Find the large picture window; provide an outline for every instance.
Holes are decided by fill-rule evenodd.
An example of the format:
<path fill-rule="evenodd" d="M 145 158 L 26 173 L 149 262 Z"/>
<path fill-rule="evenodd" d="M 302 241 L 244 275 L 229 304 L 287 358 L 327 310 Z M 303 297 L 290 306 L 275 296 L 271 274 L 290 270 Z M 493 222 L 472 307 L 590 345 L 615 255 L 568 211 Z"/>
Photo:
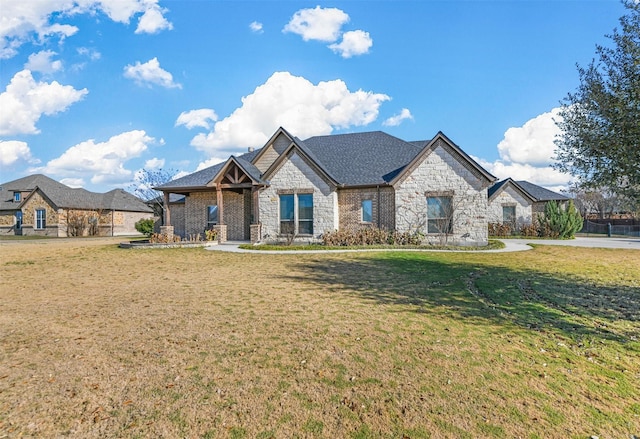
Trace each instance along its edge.
<path fill-rule="evenodd" d="M 211 205 L 207 206 L 207 227 L 209 230 L 213 226 L 218 224 L 218 206 L 216 205 Z"/>
<path fill-rule="evenodd" d="M 282 194 L 279 196 L 280 206 L 280 234 L 288 234 L 313 235 L 313 194 Z"/>
<path fill-rule="evenodd" d="M 362 216 L 361 220 L 365 223 L 371 223 L 372 221 L 372 200 L 363 200 L 361 204 L 361 208 Z"/>
<path fill-rule="evenodd" d="M 44 209 L 37 209 L 35 212 L 35 228 L 38 229 L 42 229 L 46 228 L 46 210 Z"/>
<path fill-rule="evenodd" d="M 448 196 L 436 196 L 432 197 L 427 197 L 427 233 L 448 234 L 452 233 L 453 227 L 452 197 Z"/>

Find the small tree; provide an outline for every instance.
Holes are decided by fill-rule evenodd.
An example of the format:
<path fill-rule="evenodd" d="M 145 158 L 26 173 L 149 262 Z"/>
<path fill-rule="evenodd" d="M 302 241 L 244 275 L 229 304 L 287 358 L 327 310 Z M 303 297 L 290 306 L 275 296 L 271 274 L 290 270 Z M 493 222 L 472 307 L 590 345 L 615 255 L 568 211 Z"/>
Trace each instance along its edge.
<path fill-rule="evenodd" d="M 147 218 L 149 219 L 142 219 L 138 221 L 135 223 L 135 227 L 138 232 L 143 234 L 149 237 L 153 232 L 155 220 L 151 218 Z"/>
<path fill-rule="evenodd" d="M 542 236 L 548 236 L 561 239 L 572 239 L 578 231 L 582 229 L 583 223 L 582 217 L 571 200 L 565 208 L 555 201 L 551 201 L 546 204 L 544 215 L 540 216 L 538 220 L 540 224 Z"/>
<path fill-rule="evenodd" d="M 159 186 L 172 180 L 177 173 L 175 169 L 156 169 L 154 170 L 142 169 L 135 173 L 134 181 L 129 188 L 130 192 L 147 202 L 154 210 L 155 215 L 163 219 L 164 217 L 164 200 L 163 193 L 152 188 Z"/>

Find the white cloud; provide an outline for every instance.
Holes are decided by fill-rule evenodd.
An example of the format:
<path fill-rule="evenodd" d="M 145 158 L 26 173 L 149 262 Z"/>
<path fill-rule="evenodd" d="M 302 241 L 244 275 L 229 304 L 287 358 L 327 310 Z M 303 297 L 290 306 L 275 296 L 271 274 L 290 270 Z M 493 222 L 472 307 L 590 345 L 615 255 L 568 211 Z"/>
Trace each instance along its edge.
<path fill-rule="evenodd" d="M 409 109 L 403 108 L 400 113 L 389 118 L 385 120 L 382 124 L 385 126 L 396 126 L 400 125 L 403 121 L 408 119 L 413 121 L 413 117 Z"/>
<path fill-rule="evenodd" d="M 334 128 L 347 128 L 355 126 L 365 126 L 378 118 L 380 104 L 390 99 L 388 95 L 359 90 L 351 93 L 342 80 L 320 82 L 315 85 L 303 77 L 294 76 L 287 72 L 276 72 L 263 84 L 257 87 L 253 93 L 242 98 L 242 106 L 238 108 L 229 116 L 215 123 L 213 131 L 207 134 L 201 133 L 193 138 L 191 145 L 212 155 L 223 148 L 235 153 L 249 146 L 262 146 L 279 126 L 284 127 L 294 135 L 304 138 L 316 135 L 330 134 Z"/>
<path fill-rule="evenodd" d="M 32 157 L 30 149 L 26 142 L 21 141 L 7 140 L 9 141 L 0 140 L 0 166 L 9 166 L 21 161 L 29 163 L 36 163 L 37 161 Z"/>
<path fill-rule="evenodd" d="M 27 134 L 36 134 L 40 131 L 34 126 L 42 115 L 51 115 L 64 111 L 72 104 L 80 100 L 88 93 L 87 89 L 77 90 L 70 86 L 64 86 L 55 81 L 50 83 L 42 82 L 36 82 L 29 70 L 18 71 L 4 91 L 0 96 L 0 135 Z"/>
<path fill-rule="evenodd" d="M 160 159 L 154 157 L 154 158 L 150 159 L 146 161 L 143 167 L 148 170 L 155 169 L 159 169 L 163 168 L 165 164 L 165 160 L 164 159 Z"/>
<path fill-rule="evenodd" d="M 154 57 L 154 58 L 145 63 L 141 64 L 138 60 L 134 65 L 127 65 L 124 69 L 124 77 L 134 80 L 138 85 L 146 85 L 149 87 L 154 84 L 167 88 L 182 88 L 182 85 L 174 82 L 172 74 L 161 68 L 158 59 Z"/>
<path fill-rule="evenodd" d="M 189 129 L 200 127 L 207 129 L 211 129 L 211 122 L 214 122 L 218 120 L 218 116 L 213 109 L 199 109 L 183 112 L 179 116 L 175 124 L 177 127 L 182 125 Z"/>
<path fill-rule="evenodd" d="M 252 31 L 256 33 L 263 33 L 263 24 L 259 22 L 255 21 L 251 23 L 250 23 L 249 27 L 251 30 Z"/>
<path fill-rule="evenodd" d="M 556 136 L 561 133 L 554 120 L 558 118 L 559 109 L 555 108 L 549 112 L 540 115 L 526 122 L 523 126 L 510 128 L 504 133 L 504 138 L 498 145 L 498 150 L 502 160 L 515 163 L 524 163 L 540 165 L 547 165 L 552 163 L 555 149 L 554 141 Z"/>
<path fill-rule="evenodd" d="M 124 164 L 129 160 L 140 156 L 155 139 L 149 136 L 141 129 L 122 133 L 112 137 L 105 142 L 96 142 L 92 139 L 80 143 L 70 148 L 59 157 L 49 161 L 44 167 L 33 169 L 31 171 L 55 175 L 61 175 L 67 178 L 79 178 L 91 176 L 90 181 L 94 184 L 120 184 L 130 181 L 133 175 L 131 170 L 125 169 Z"/>
<path fill-rule="evenodd" d="M 58 60 L 53 61 L 52 57 L 58 54 L 50 50 L 44 50 L 30 55 L 27 62 L 24 67 L 27 70 L 48 74 L 63 70 L 62 61 Z"/>
<path fill-rule="evenodd" d="M 84 187 L 85 183 L 85 182 L 83 178 L 63 178 L 59 181 L 63 184 L 72 188 L 80 188 Z"/>
<path fill-rule="evenodd" d="M 171 24 L 162 15 L 168 11 L 158 6 L 158 0 L 7 0 L 2 0 L 2 6 L 0 14 L 0 58 L 9 58 L 17 54 L 17 49 L 35 35 L 39 41 L 52 37 L 63 39 L 75 34 L 79 30 L 76 26 L 60 23 L 62 19 L 78 14 L 94 14 L 100 12 L 105 14 L 113 21 L 128 24 L 132 17 L 142 13 L 135 33 L 155 33 L 161 30 L 173 28 Z"/>
<path fill-rule="evenodd" d="M 515 180 L 524 180 L 556 191 L 560 188 L 566 188 L 573 178 L 568 174 L 563 174 L 551 167 L 555 162 L 555 138 L 560 132 L 554 121 L 559 119 L 559 108 L 554 108 L 550 112 L 544 113 L 531 119 L 520 127 L 512 127 L 505 132 L 503 140 L 497 145 L 500 159 L 492 163 L 479 159 L 480 164 L 501 180 L 510 177 Z"/>
<path fill-rule="evenodd" d="M 81 47 L 77 49 L 77 53 L 82 56 L 88 57 L 90 60 L 95 61 L 101 58 L 101 53 L 95 50 L 95 49 L 85 47 Z"/>
<path fill-rule="evenodd" d="M 342 37 L 342 41 L 339 43 L 335 43 L 327 46 L 336 53 L 340 54 L 344 58 L 350 58 L 353 56 L 360 55 L 368 53 L 373 44 L 373 42 L 368 32 L 360 30 L 345 32 Z"/>
<path fill-rule="evenodd" d="M 326 42 L 334 42 L 339 38 L 342 26 L 349 21 L 349 16 L 341 10 L 336 8 L 322 8 L 318 6 L 314 9 L 301 9 L 295 13 L 288 24 L 284 27 L 283 32 L 291 32 L 300 35 L 304 41 L 315 40 Z"/>
<path fill-rule="evenodd" d="M 227 160 L 227 158 L 215 157 L 213 157 L 199 163 L 195 171 L 193 172 L 196 172 L 207 168 Z"/>
<path fill-rule="evenodd" d="M 145 33 L 153 34 L 165 30 L 173 30 L 173 25 L 162 15 L 168 11 L 156 5 L 153 5 L 146 10 L 139 20 L 138 26 L 135 32 L 136 34 Z"/>

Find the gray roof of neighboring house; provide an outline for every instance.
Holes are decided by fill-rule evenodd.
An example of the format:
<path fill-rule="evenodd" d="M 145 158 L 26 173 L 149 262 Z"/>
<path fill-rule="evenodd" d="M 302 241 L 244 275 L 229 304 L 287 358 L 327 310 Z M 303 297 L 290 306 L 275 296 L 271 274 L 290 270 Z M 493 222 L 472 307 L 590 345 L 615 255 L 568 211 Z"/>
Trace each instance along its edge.
<path fill-rule="evenodd" d="M 37 174 L 0 184 L 0 210 L 17 210 L 24 200 L 19 203 L 13 201 L 13 192 L 30 192 L 37 188 L 58 208 L 91 209 L 91 210 L 100 209 L 143 212 L 152 213 L 152 209 L 137 197 L 121 189 L 115 189 L 106 193 L 99 193 L 91 192 L 81 188 L 71 188 L 42 174 Z"/>
<path fill-rule="evenodd" d="M 537 201 L 549 201 L 553 200 L 560 201 L 569 200 L 569 197 L 557 193 L 526 181 L 516 181 L 516 183 Z"/>
<path fill-rule="evenodd" d="M 506 184 L 511 183 L 517 188 L 521 190 L 532 199 L 536 202 L 541 202 L 554 200 L 559 201 L 569 200 L 569 198 L 561 194 L 549 190 L 524 180 L 516 181 L 510 178 L 498 182 L 488 189 L 488 196 L 490 197 Z"/>

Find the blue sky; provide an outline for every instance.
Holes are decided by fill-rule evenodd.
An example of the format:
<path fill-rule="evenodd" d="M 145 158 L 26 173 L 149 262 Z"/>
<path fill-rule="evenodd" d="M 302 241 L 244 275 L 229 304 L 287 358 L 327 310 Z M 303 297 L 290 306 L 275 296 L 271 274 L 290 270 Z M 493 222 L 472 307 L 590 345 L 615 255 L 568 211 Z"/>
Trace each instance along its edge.
<path fill-rule="evenodd" d="M 302 139 L 315 135 L 381 130 L 406 140 L 430 139 L 440 130 L 497 177 L 523 179 L 558 190 L 571 179 L 553 170 L 554 112 L 563 98 L 579 84 L 576 63 L 587 65 L 595 55 L 595 44 L 610 44 L 607 38 L 626 10 L 617 0 L 533 1 L 360 1 L 310 2 L 284 1 L 145 0 L 0 0 L 0 181 L 9 181 L 38 171 L 71 186 L 102 192 L 117 187 L 130 188 L 139 170 L 160 167 L 188 173 L 262 145 L 280 125 Z"/>

